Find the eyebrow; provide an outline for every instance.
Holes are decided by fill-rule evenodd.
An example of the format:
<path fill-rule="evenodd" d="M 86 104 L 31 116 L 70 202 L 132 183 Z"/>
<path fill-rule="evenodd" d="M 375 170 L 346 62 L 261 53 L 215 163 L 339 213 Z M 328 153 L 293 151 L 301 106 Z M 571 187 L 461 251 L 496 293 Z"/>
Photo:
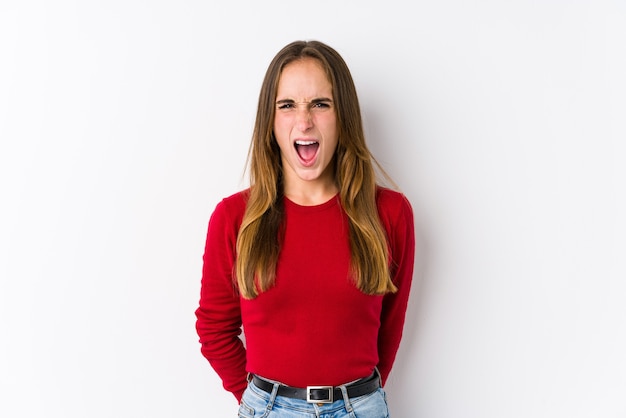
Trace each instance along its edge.
<path fill-rule="evenodd" d="M 333 102 L 333 100 L 329 98 L 321 97 L 323 98 L 315 98 L 308 102 L 302 102 L 296 103 L 295 100 L 291 99 L 283 99 L 276 101 L 276 104 L 280 105 L 281 104 L 298 104 L 303 103 L 310 104 L 314 104 L 322 102 Z"/>

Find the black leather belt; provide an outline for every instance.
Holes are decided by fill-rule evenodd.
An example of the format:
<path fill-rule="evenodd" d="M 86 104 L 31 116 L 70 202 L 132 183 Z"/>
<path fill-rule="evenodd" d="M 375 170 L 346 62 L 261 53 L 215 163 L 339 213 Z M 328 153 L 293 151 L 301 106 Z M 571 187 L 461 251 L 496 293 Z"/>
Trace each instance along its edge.
<path fill-rule="evenodd" d="M 296 388 L 280 384 L 276 395 L 291 398 L 305 400 L 310 403 L 331 403 L 335 400 L 342 399 L 343 395 L 340 387 L 326 386 L 309 386 L 306 388 Z M 352 398 L 365 395 L 373 392 L 380 387 L 380 380 L 377 373 L 375 372 L 368 377 L 359 380 L 346 386 L 348 397 Z M 252 381 L 256 387 L 264 391 L 271 394 L 273 390 L 274 384 L 253 374 Z"/>

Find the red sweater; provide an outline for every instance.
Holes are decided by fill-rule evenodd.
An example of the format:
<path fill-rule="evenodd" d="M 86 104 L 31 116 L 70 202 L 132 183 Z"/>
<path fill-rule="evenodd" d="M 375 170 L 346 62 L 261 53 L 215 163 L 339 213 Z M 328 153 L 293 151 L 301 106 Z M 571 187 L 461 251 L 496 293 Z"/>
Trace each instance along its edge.
<path fill-rule="evenodd" d="M 343 212 L 338 196 L 318 206 L 300 206 L 285 198 L 285 234 L 277 266 L 275 286 L 251 300 L 239 298 L 233 276 L 237 235 L 245 209 L 246 192 L 241 192 L 220 201 L 210 219 L 205 249 L 200 302 L 196 314 L 202 353 L 222 379 L 224 387 L 240 400 L 247 385 L 246 377 L 249 372 L 296 387 L 311 385 L 338 385 L 367 376 L 378 366 L 384 383 L 391 370 L 401 338 L 412 277 L 415 245 L 412 208 L 403 194 L 380 187 L 377 197 L 380 218 L 387 234 L 392 260 L 391 266 L 392 278 L 398 289 L 397 293 L 380 296 L 365 295 L 357 289 L 348 275 L 350 256 L 347 215 Z M 243 324 L 246 346 L 239 337 Z"/>

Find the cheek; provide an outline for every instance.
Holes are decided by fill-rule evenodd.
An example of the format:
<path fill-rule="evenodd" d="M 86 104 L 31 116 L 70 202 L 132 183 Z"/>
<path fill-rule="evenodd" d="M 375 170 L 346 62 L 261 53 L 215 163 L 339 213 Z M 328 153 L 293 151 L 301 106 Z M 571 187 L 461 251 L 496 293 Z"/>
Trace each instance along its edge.
<path fill-rule="evenodd" d="M 336 136 L 338 130 L 336 118 L 334 115 L 325 115 L 316 121 L 317 126 L 324 131 L 327 135 L 331 135 Z"/>
<path fill-rule="evenodd" d="M 334 120 L 324 121 L 325 123 L 320 127 L 323 131 L 326 141 L 333 144 L 333 148 L 337 146 L 338 140 L 338 128 Z"/>
<path fill-rule="evenodd" d="M 329 158 L 333 158 L 333 157 L 335 154 L 337 149 L 338 141 L 333 141 L 335 142 L 331 143 L 326 152 L 329 156 Z"/>
<path fill-rule="evenodd" d="M 278 139 L 289 135 L 290 131 L 290 125 L 289 121 L 285 118 L 277 118 L 279 117 L 275 118 L 273 128 L 275 135 Z"/>
<path fill-rule="evenodd" d="M 286 151 L 286 147 L 290 146 L 290 137 L 288 129 L 283 125 L 277 122 L 275 122 L 273 129 L 275 140 L 282 154 Z"/>

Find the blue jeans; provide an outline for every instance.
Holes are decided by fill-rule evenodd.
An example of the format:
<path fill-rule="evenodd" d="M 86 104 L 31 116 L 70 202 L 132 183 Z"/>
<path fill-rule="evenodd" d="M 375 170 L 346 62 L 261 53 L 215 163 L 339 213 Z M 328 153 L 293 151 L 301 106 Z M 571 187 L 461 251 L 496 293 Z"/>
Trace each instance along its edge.
<path fill-rule="evenodd" d="M 384 390 L 380 388 L 372 393 L 358 397 L 348 398 L 345 386 L 340 386 L 343 394 L 343 398 L 327 404 L 308 403 L 304 400 L 290 398 L 276 395 L 279 384 L 275 382 L 272 394 L 263 391 L 250 382 L 248 387 L 244 393 L 240 404 L 238 416 L 242 418 L 373 418 L 390 418 Z"/>

